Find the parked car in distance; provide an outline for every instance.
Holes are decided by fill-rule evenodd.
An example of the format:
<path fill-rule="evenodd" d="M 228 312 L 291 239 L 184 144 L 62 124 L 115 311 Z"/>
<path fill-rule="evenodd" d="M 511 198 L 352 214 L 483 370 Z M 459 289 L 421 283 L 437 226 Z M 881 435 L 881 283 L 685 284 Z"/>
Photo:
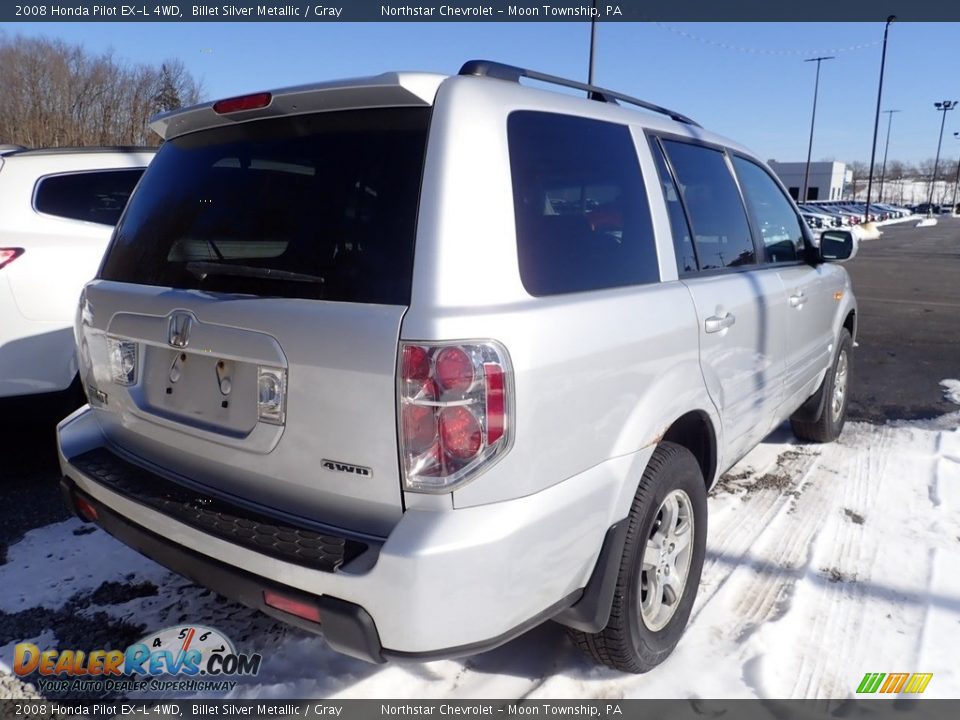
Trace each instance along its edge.
<path fill-rule="evenodd" d="M 96 273 L 113 228 L 142 172 L 153 156 L 154 149 L 128 148 L 60 148 L 29 150 L 14 147 L 0 154 L 0 318 L 0 399 L 29 396 L 29 405 L 53 400 L 59 412 L 61 398 L 72 411 L 82 398 L 77 369 L 73 324 L 81 289 Z"/>
<path fill-rule="evenodd" d="M 159 116 L 152 125 L 165 140 L 116 230 L 98 276 L 85 287 L 76 318 L 82 377 L 91 402 L 57 427 L 65 498 L 78 515 L 201 584 L 324 636 L 332 648 L 374 662 L 466 655 L 496 646 L 549 619 L 564 624 L 587 655 L 618 670 L 643 673 L 664 660 L 680 640 L 696 596 L 706 548 L 706 494 L 722 474 L 786 419 L 805 441 L 832 442 L 844 427 L 857 311 L 849 277 L 837 263 L 853 256 L 857 244 L 850 231 L 824 230 L 817 248 L 785 188 L 756 155 L 673 111 L 607 90 L 496 63 L 472 60 L 455 76 L 393 73 L 230 98 Z M 588 92 L 591 99 L 520 84 L 521 77 Z"/>

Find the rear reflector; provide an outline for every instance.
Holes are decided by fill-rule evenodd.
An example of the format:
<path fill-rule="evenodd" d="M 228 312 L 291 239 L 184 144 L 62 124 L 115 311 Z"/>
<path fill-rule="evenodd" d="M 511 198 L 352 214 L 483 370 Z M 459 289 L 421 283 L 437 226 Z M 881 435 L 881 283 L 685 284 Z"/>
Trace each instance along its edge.
<path fill-rule="evenodd" d="M 77 495 L 74 502 L 77 513 L 83 519 L 92 522 L 98 521 L 98 513 L 94 505 L 87 500 Z"/>
<path fill-rule="evenodd" d="M 270 590 L 263 590 L 263 597 L 265 604 L 271 607 L 307 620 L 318 624 L 321 622 L 320 611 L 316 606 L 288 597 Z"/>
<path fill-rule="evenodd" d="M 25 252 L 23 248 L 0 248 L 0 269 L 1 269 L 11 263 Z"/>
<path fill-rule="evenodd" d="M 219 114 L 224 114 L 241 111 L 263 108 L 270 104 L 272 97 L 270 93 L 266 92 L 230 98 L 218 101 L 213 104 L 213 110 Z"/>

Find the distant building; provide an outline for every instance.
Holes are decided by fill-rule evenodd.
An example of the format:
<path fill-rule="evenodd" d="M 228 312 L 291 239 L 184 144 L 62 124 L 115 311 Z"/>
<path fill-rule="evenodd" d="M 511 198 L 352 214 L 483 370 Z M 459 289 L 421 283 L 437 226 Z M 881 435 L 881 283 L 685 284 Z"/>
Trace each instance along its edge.
<path fill-rule="evenodd" d="M 843 162 L 811 162 L 807 184 L 807 195 L 806 200 L 843 200 L 844 187 L 850 176 Z M 804 181 L 806 162 L 778 162 L 770 159 L 769 165 L 787 188 L 792 198 L 799 201 Z"/>

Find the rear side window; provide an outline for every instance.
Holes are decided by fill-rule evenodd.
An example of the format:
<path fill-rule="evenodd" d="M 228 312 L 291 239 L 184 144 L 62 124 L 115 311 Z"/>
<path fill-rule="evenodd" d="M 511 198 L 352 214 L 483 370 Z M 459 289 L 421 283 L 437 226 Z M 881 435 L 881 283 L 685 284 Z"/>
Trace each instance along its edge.
<path fill-rule="evenodd" d="M 116 232 L 101 272 L 102 279 L 147 285 L 252 295 L 400 305 L 409 303 L 419 194 L 430 108 L 382 108 L 292 116 L 244 123 L 197 132 L 165 142 L 152 163 Z"/>
<path fill-rule="evenodd" d="M 693 242 L 681 200 L 679 191 L 675 184 L 667 166 L 658 142 L 654 139 L 650 145 L 660 178 L 669 217 L 677 263 L 678 273 L 682 274 L 696 272 L 698 268 Z"/>
<path fill-rule="evenodd" d="M 802 258 L 804 245 L 801 222 L 792 206 L 780 188 L 767 172 L 755 163 L 735 155 L 733 161 L 746 201 L 763 241 L 766 262 L 778 263 L 787 262 L 796 262 Z"/>
<path fill-rule="evenodd" d="M 143 168 L 81 172 L 45 177 L 38 182 L 35 192 L 34 207 L 39 212 L 64 218 L 112 226 L 117 223 L 135 186 L 143 173 Z"/>
<path fill-rule="evenodd" d="M 520 273 L 524 287 L 534 297 L 656 282 L 660 279 L 648 202 L 632 136 L 627 126 L 558 114 L 521 111 L 509 115 L 508 131 Z"/>
<path fill-rule="evenodd" d="M 749 225 L 738 189 L 726 163 L 725 154 L 721 151 L 700 145 L 663 139 L 663 146 L 675 173 L 692 227 L 700 271 L 755 264 L 756 257 Z"/>

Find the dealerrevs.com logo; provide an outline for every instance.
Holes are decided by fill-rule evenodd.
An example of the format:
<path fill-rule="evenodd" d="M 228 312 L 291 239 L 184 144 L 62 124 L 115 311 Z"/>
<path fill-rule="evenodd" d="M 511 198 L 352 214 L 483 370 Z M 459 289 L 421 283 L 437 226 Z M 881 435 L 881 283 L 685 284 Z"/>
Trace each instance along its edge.
<path fill-rule="evenodd" d="M 21 643 L 15 646 L 13 668 L 16 675 L 23 677 L 37 674 L 36 681 L 41 690 L 64 692 L 71 691 L 127 692 L 134 691 L 195 691 L 230 690 L 237 684 L 233 677 L 257 675 L 262 659 L 260 654 L 238 653 L 232 641 L 218 630 L 198 625 L 172 627 L 147 635 L 124 650 L 106 650 L 42 649 L 31 643 Z"/>

